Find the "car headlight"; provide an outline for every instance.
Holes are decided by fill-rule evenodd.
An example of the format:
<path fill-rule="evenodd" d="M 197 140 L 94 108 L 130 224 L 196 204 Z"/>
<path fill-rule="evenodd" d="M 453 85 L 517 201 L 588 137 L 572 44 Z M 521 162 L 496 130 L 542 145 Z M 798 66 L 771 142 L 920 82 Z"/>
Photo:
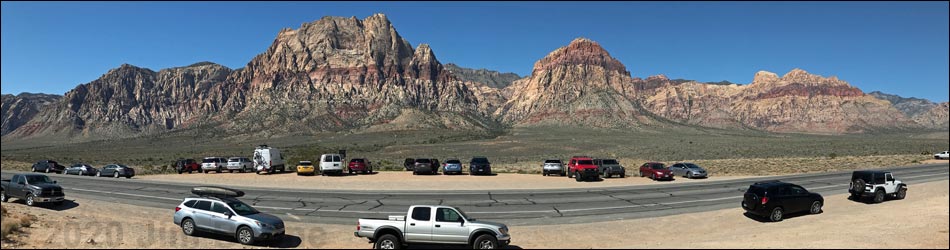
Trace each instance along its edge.
<path fill-rule="evenodd" d="M 255 221 L 256 224 L 260 227 L 268 227 L 268 224 L 260 222 L 261 221 Z"/>
<path fill-rule="evenodd" d="M 508 229 L 506 228 L 500 228 L 498 229 L 501 234 L 503 235 L 507 235 L 508 233 Z"/>

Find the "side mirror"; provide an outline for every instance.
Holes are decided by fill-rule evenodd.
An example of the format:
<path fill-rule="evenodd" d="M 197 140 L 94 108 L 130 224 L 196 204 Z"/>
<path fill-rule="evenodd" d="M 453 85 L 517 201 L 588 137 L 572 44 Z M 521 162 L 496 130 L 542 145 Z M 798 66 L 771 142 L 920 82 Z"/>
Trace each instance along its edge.
<path fill-rule="evenodd" d="M 232 219 L 230 218 L 234 216 L 233 215 L 230 211 L 226 212 L 223 214 L 229 218 L 227 219 Z"/>
<path fill-rule="evenodd" d="M 54 180 L 53 183 L 53 184 L 57 184 L 58 182 Z"/>

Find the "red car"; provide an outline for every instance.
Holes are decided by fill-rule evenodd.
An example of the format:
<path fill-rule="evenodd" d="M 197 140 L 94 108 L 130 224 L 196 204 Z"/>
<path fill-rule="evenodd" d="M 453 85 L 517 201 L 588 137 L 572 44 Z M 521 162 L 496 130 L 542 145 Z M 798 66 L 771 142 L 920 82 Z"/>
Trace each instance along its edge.
<path fill-rule="evenodd" d="M 573 178 L 578 182 L 589 179 L 598 179 L 600 175 L 599 173 L 599 169 L 593 162 L 593 158 L 586 156 L 575 156 L 570 159 L 568 166 L 568 178 Z"/>
<path fill-rule="evenodd" d="M 357 172 L 364 174 L 372 173 L 372 166 L 371 168 L 370 163 L 367 159 L 361 158 L 354 158 L 349 161 L 348 166 L 348 171 L 351 175 Z"/>
<path fill-rule="evenodd" d="M 174 165 L 176 170 L 178 174 L 182 174 L 184 172 L 188 172 L 189 174 L 195 171 L 201 173 L 202 171 L 199 164 L 193 159 L 178 159 Z"/>
<path fill-rule="evenodd" d="M 641 177 L 648 177 L 654 180 L 673 180 L 674 177 L 671 171 L 662 163 L 653 162 L 649 162 L 642 165 L 639 171 Z"/>

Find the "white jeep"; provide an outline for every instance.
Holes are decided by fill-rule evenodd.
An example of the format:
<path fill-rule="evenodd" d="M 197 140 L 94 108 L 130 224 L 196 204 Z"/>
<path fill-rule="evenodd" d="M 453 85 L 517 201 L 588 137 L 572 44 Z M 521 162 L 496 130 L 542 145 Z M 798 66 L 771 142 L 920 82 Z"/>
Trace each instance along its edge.
<path fill-rule="evenodd" d="M 899 200 L 906 198 L 907 185 L 900 180 L 896 180 L 890 172 L 878 171 L 855 171 L 852 176 L 849 191 L 852 199 L 857 200 L 866 197 L 873 197 L 873 203 L 881 203 L 889 196 Z"/>

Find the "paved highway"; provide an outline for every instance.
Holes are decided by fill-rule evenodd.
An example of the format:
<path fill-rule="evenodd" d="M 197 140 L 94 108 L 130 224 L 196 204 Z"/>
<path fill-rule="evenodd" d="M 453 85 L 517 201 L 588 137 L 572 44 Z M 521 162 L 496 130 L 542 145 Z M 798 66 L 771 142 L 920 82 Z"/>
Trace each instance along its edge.
<path fill-rule="evenodd" d="M 276 215 L 289 222 L 344 224 L 355 224 L 355 218 L 382 217 L 392 214 L 404 214 L 410 205 L 426 204 L 456 205 L 475 218 L 504 222 L 510 225 L 538 225 L 594 222 L 681 214 L 739 207 L 742 194 L 749 185 L 757 181 L 778 180 L 799 184 L 810 190 L 827 196 L 847 192 L 851 171 L 813 174 L 806 174 L 698 183 L 674 183 L 667 185 L 636 186 L 582 189 L 537 190 L 454 190 L 449 186 L 416 191 L 351 191 L 329 190 L 295 190 L 236 187 L 246 192 L 246 196 L 241 199 L 262 211 Z M 184 197 L 191 196 L 190 188 L 198 185 L 129 179 L 100 178 L 83 176 L 68 176 L 53 174 L 53 178 L 66 189 L 67 199 L 76 197 L 168 209 L 170 214 Z M 949 179 L 947 163 L 918 166 L 887 168 L 909 185 L 908 195 L 914 195 L 914 184 Z M 16 171 L 1 171 L 2 179 L 10 179 Z M 557 178 L 550 181 L 574 181 L 564 178 Z"/>

